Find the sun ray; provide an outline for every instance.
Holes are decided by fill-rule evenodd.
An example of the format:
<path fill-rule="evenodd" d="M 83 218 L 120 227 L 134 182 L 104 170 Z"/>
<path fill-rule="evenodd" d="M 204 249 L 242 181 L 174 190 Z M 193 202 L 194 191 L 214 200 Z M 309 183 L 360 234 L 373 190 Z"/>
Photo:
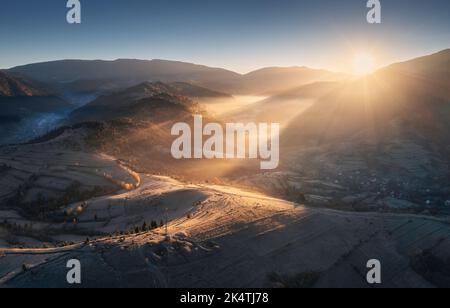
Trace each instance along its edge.
<path fill-rule="evenodd" d="M 353 62 L 353 67 L 354 73 L 361 76 L 362 75 L 367 75 L 374 72 L 375 68 L 375 61 L 374 57 L 370 54 L 366 53 L 359 53 L 354 57 Z"/>

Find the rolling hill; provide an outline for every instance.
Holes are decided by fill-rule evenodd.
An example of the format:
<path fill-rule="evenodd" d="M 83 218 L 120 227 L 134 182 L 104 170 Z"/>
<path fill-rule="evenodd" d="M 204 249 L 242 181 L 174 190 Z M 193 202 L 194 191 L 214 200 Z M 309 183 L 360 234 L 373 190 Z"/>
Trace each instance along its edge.
<path fill-rule="evenodd" d="M 67 205 L 54 214 L 62 222 L 50 224 L 42 224 L 9 214 L 9 222 L 4 226 L 8 241 L 28 242 L 27 247 L 19 248 L 7 243 L 0 248 L 0 287 L 67 287 L 66 260 L 77 259 L 83 264 L 82 288 L 108 287 L 189 288 L 251 288 L 370 287 L 366 281 L 367 261 L 372 257 L 383 261 L 383 287 L 399 288 L 410 287 L 449 287 L 450 228 L 445 220 L 421 216 L 372 213 L 341 212 L 307 207 L 236 188 L 217 185 L 190 185 L 165 177 L 139 174 L 141 184 L 138 188 Z M 11 235 L 17 228 L 22 236 Z M 156 227 L 154 222 L 161 220 L 162 224 Z M 51 241 L 58 241 L 60 245 L 51 245 Z"/>
<path fill-rule="evenodd" d="M 249 73 L 243 76 L 243 83 L 249 93 L 261 95 L 271 95 L 305 85 L 317 82 L 327 82 L 340 81 L 348 79 L 349 75 L 334 73 L 329 71 L 312 69 L 304 67 L 279 68 L 275 67 L 273 68 L 266 68 Z"/>
<path fill-rule="evenodd" d="M 173 174 L 181 173 L 185 174 L 189 172 L 180 167 L 183 163 L 172 158 L 170 151 L 172 140 L 171 129 L 174 124 L 180 122 L 192 123 L 194 114 L 202 114 L 206 119 L 211 118 L 201 106 L 190 97 L 195 96 L 229 97 L 227 95 L 200 87 L 182 83 L 175 83 L 167 84 L 146 82 L 109 95 L 101 96 L 88 104 L 71 112 L 61 127 L 40 138 L 32 141 L 36 143 L 50 142 L 56 138 L 70 134 L 75 143 L 89 151 L 105 153 L 127 162 L 139 169 L 148 172 L 165 173 L 171 170 Z M 180 94 L 191 95 L 186 96 Z"/>
<path fill-rule="evenodd" d="M 394 70 L 395 71 L 400 72 L 418 77 L 425 78 L 429 80 L 434 80 L 438 82 L 447 83 L 447 85 L 450 80 L 450 49 L 447 49 L 432 55 L 425 56 L 408 61 L 403 62 L 394 64 L 386 68 L 385 70 L 390 71 Z"/>
<path fill-rule="evenodd" d="M 318 102 L 298 118 L 294 125 L 300 125 L 304 128 L 285 142 L 304 142 L 303 138 L 311 137 L 324 142 L 351 137 L 355 134 L 367 133 L 366 137 L 380 138 L 389 137 L 392 132 L 387 126 L 397 121 L 409 125 L 432 140 L 438 139 L 442 141 L 447 137 L 449 127 L 448 123 L 450 100 L 449 80 L 442 78 L 450 73 L 450 51 L 445 51 L 437 54 L 390 66 L 368 76 L 343 84 L 320 98 Z"/>
<path fill-rule="evenodd" d="M 17 116 L 24 115 L 35 112 L 57 112 L 67 108 L 71 105 L 38 84 L 29 80 L 11 75 L 9 73 L 0 71 L 0 103 L 2 107 L 0 110 L 0 115 L 7 116 Z"/>
<path fill-rule="evenodd" d="M 147 116 L 156 120 L 153 116 L 148 114 L 146 110 L 150 112 L 158 109 L 167 109 L 171 107 L 189 108 L 193 108 L 198 105 L 189 99 L 191 98 L 207 96 L 214 97 L 228 97 L 228 95 L 185 83 L 176 83 L 166 84 L 159 82 L 154 83 L 146 82 L 136 86 L 108 95 L 101 96 L 90 103 L 74 111 L 69 118 L 70 123 L 75 123 L 90 120 L 97 121 L 95 120 L 115 119 L 127 117 L 131 117 L 135 120 L 139 118 L 143 119 Z"/>
<path fill-rule="evenodd" d="M 27 80 L 13 76 L 4 71 L 0 71 L 0 97 L 20 97 L 43 96 L 47 96 L 50 94 L 46 90 L 40 89 L 34 84 Z"/>
<path fill-rule="evenodd" d="M 340 207 L 360 206 L 365 203 L 379 208 L 402 208 L 417 212 L 449 212 L 450 191 L 447 184 L 450 179 L 450 148 L 447 143 L 450 138 L 450 83 L 444 77 L 448 72 L 449 50 L 436 54 L 388 67 L 368 76 L 342 84 L 318 99 L 314 104 L 294 119 L 285 130 L 282 136 L 284 159 L 287 170 L 296 170 L 297 177 L 304 178 L 299 182 L 303 190 L 315 195 L 327 196 L 330 203 Z"/>

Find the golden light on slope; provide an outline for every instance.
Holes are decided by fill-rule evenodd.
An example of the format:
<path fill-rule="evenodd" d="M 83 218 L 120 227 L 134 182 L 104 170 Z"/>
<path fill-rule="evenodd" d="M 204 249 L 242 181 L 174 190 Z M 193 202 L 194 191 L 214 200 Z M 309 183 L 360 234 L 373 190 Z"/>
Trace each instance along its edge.
<path fill-rule="evenodd" d="M 375 71 L 376 66 L 375 63 L 375 59 L 371 54 L 365 53 L 360 53 L 356 55 L 355 56 L 353 60 L 353 69 L 355 74 L 360 75 L 366 75 L 371 73 Z"/>

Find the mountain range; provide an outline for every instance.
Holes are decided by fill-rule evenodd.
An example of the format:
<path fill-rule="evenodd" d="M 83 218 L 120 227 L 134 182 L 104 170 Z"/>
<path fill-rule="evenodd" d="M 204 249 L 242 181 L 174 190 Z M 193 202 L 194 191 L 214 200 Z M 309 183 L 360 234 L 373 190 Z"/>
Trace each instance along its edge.
<path fill-rule="evenodd" d="M 61 257 L 83 261 L 83 286 L 145 287 L 368 287 L 365 277 L 368 255 L 382 260 L 384 269 L 396 269 L 382 279 L 385 287 L 450 287 L 450 229 L 448 225 L 450 212 L 450 78 L 450 49 L 439 53 L 386 67 L 368 76 L 340 80 L 328 80 L 327 73 L 307 76 L 305 69 L 269 69 L 251 74 L 244 87 L 238 84 L 246 77 L 219 69 L 220 78 L 204 78 L 215 69 L 200 67 L 195 79 L 189 64 L 178 76 L 175 67 L 170 73 L 164 61 L 166 80 L 147 80 L 151 72 L 124 73 L 124 79 L 117 79 L 107 68 L 112 62 L 89 62 L 104 65 L 103 71 L 91 70 L 95 80 L 86 79 L 88 64 L 78 71 L 64 71 L 65 62 L 53 63 L 53 70 L 31 73 L 7 71 L 2 80 L 3 104 L 20 116 L 17 126 L 29 132 L 38 122 L 27 121 L 37 107 L 52 112 L 60 107 L 48 108 L 48 98 L 67 93 L 88 86 L 93 99 L 83 106 L 70 105 L 63 119 L 52 127 L 57 129 L 23 144 L 0 146 L 0 270 L 0 287 L 67 287 L 65 263 L 61 267 Z M 282 121 L 280 168 L 271 172 L 259 170 L 259 162 L 252 160 L 174 160 L 171 155 L 171 127 L 178 122 L 191 123 L 194 114 L 202 114 L 205 122 L 235 122 Z M 251 89 L 266 96 L 250 103 L 240 100 L 237 94 Z M 207 112 L 225 103 L 237 106 L 232 114 L 218 113 L 221 117 Z M 207 87 L 203 83 L 211 82 L 225 87 Z M 7 136 L 15 133 L 1 128 Z"/>
<path fill-rule="evenodd" d="M 348 75 L 320 70 L 311 69 L 304 67 L 280 68 L 267 68 L 246 74 L 239 74 L 228 70 L 181 62 L 162 60 L 144 60 L 120 59 L 113 61 L 104 61 L 68 60 L 39 63 L 11 68 L 9 71 L 23 74 L 37 80 L 47 83 L 60 90 L 83 93 L 90 92 L 106 91 L 111 89 L 126 88 L 145 81 L 170 83 L 177 82 L 185 82 L 218 91 L 233 94 L 269 94 L 317 81 L 334 81 L 346 79 Z"/>
<path fill-rule="evenodd" d="M 362 204 L 379 208 L 405 207 L 415 211 L 449 211 L 446 205 L 450 199 L 450 191 L 447 184 L 450 180 L 450 148 L 448 144 L 450 137 L 450 83 L 448 78 L 450 71 L 450 49 L 442 52 L 384 68 L 371 75 L 340 84 L 321 94 L 313 105 L 292 120 L 281 137 L 287 170 L 296 170 L 298 175 L 320 179 L 334 203 L 344 205 L 364 207 Z M 349 198 L 349 190 L 362 192 L 358 198 Z M 316 191 L 320 185 L 316 184 L 312 187 L 302 189 Z"/>
<path fill-rule="evenodd" d="M 330 88 L 321 94 L 317 102 L 293 122 L 293 126 L 289 130 L 296 133 L 285 142 L 294 141 L 304 143 L 309 136 L 318 141 L 331 142 L 357 134 L 365 133 L 367 138 L 390 136 L 393 132 L 388 126 L 393 123 L 403 122 L 418 130 L 430 139 L 439 138 L 444 141 L 449 128 L 448 119 L 450 115 L 450 93 L 449 88 L 450 78 L 450 49 L 436 54 L 403 63 L 393 65 L 378 71 L 371 75 L 347 82 Z M 301 125 L 301 130 L 295 129 L 296 125 Z"/>

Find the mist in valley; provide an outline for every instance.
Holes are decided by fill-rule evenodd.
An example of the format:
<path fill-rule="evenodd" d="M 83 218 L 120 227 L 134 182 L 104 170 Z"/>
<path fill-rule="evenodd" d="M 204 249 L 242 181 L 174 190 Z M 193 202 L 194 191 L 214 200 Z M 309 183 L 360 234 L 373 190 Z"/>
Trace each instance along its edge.
<path fill-rule="evenodd" d="M 0 126 L 2 130 L 0 134 L 0 145 L 15 144 L 24 143 L 45 135 L 63 124 L 69 112 L 65 114 L 57 113 L 40 113 L 27 117 L 21 119 L 17 122 L 4 126 Z"/>
<path fill-rule="evenodd" d="M 62 253 L 90 261 L 94 268 L 88 275 L 91 282 L 106 273 L 123 277 L 133 274 L 134 279 L 101 280 L 102 285 L 123 286 L 132 283 L 152 287 L 183 286 L 208 286 L 227 287 L 332 286 L 341 285 L 342 276 L 350 286 L 363 287 L 351 274 L 367 251 L 378 251 L 387 264 L 403 269 L 385 283 L 394 286 L 448 286 L 446 263 L 450 256 L 448 218 L 450 212 L 448 126 L 448 80 L 434 79 L 434 72 L 421 71 L 422 80 L 398 64 L 366 76 L 343 80 L 319 80 L 306 76 L 299 85 L 289 69 L 289 88 L 282 88 L 279 82 L 268 91 L 267 82 L 258 88 L 261 73 L 244 76 L 221 71 L 217 79 L 199 78 L 195 67 L 196 82 L 178 81 L 179 76 L 166 75 L 167 82 L 140 80 L 129 87 L 106 87 L 102 79 L 91 92 L 64 92 L 64 102 L 56 99 L 56 112 L 48 112 L 54 105 L 37 105 L 19 95 L 21 106 L 10 104 L 0 149 L 0 286 L 59 285 L 42 278 L 58 271 L 58 256 Z M 201 115 L 205 123 L 280 123 L 280 164 L 276 170 L 261 170 L 258 159 L 174 159 L 171 154 L 173 124 L 181 122 L 192 126 L 194 115 Z M 447 63 L 450 53 L 445 52 L 430 56 L 429 61 Z M 36 96 L 44 103 L 49 93 L 26 88 L 24 82 L 23 90 Z M 264 70 L 263 77 L 275 82 L 285 70 L 277 70 L 273 78 L 270 70 Z M 53 64 L 67 78 L 66 62 Z M 237 277 L 230 263 L 238 265 L 245 277 Z M 434 268 L 429 275 L 432 262 L 443 264 L 443 270 Z M 294 70 L 295 76 L 308 73 L 308 69 Z M 114 261 L 113 266 L 105 266 L 105 259 Z M 219 71 L 202 68 L 209 74 Z M 102 62 L 102 66 L 118 64 Z"/>

